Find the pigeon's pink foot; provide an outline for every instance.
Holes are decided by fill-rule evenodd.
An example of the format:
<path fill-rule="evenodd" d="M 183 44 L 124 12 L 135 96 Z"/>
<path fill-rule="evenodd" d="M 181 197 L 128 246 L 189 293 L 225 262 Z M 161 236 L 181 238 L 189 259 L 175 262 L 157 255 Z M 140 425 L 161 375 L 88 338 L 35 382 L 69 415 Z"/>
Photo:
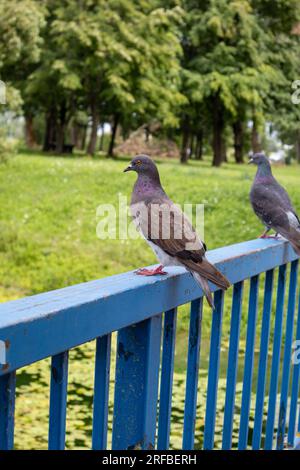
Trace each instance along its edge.
<path fill-rule="evenodd" d="M 268 239 L 273 239 L 278 240 L 278 235 L 277 234 L 275 235 L 267 235 L 263 238 Z"/>
<path fill-rule="evenodd" d="M 278 237 L 278 233 L 277 233 L 274 235 L 267 235 L 267 232 L 265 232 L 260 236 L 259 237 L 259 238 L 264 239 L 276 239 L 277 241 Z"/>
<path fill-rule="evenodd" d="M 163 266 L 161 265 L 156 268 L 152 269 L 143 268 L 136 271 L 135 272 L 136 274 L 146 276 L 161 275 L 165 275 L 168 273 L 164 271 L 163 270 Z"/>
<path fill-rule="evenodd" d="M 267 238 L 267 235 L 265 231 L 264 233 L 257 237 L 260 239 L 263 239 Z"/>

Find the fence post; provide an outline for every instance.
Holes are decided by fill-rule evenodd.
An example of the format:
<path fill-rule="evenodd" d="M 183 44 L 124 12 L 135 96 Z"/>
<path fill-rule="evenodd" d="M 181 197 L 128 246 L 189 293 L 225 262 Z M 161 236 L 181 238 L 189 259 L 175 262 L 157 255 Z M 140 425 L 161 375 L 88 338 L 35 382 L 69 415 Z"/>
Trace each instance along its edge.
<path fill-rule="evenodd" d="M 161 329 L 162 316 L 160 315 L 120 330 L 118 334 L 114 408 L 113 433 L 112 446 L 113 450 L 132 449 L 153 449 L 155 445 L 156 422 L 158 393 L 158 384 L 160 357 Z"/>

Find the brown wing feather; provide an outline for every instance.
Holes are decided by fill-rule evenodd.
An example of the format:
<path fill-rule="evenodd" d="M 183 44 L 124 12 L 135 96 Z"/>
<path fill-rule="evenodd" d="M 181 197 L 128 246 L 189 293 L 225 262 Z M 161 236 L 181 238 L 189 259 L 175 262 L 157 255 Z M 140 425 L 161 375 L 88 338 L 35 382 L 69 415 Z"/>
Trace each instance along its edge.
<path fill-rule="evenodd" d="M 140 227 L 145 237 L 150 240 L 171 256 L 178 258 L 183 265 L 190 271 L 194 271 L 223 289 L 227 289 L 230 285 L 229 281 L 205 258 L 205 248 L 190 222 L 178 206 L 173 204 L 165 205 L 166 212 L 161 208 L 162 204 L 157 204 L 157 211 L 148 209 L 148 218 L 146 227 L 146 220 L 140 218 Z"/>
<path fill-rule="evenodd" d="M 230 287 L 230 284 L 226 277 L 213 265 L 204 257 L 200 263 L 196 263 L 192 261 L 186 260 L 181 262 L 189 269 L 196 272 L 216 285 L 222 289 L 226 289 Z"/>

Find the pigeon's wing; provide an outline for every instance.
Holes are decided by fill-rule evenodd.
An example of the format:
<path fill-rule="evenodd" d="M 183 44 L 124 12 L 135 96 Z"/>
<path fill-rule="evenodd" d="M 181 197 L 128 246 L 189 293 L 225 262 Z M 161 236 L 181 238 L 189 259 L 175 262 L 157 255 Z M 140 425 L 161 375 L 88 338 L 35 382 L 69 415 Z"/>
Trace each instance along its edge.
<path fill-rule="evenodd" d="M 299 239 L 300 235 L 300 223 L 297 215 L 291 205 L 287 205 L 285 200 L 283 200 L 281 194 L 272 190 L 272 188 L 260 185 L 253 189 L 251 196 L 251 200 L 254 211 L 262 220 L 266 226 L 271 227 L 283 236 L 288 239 L 292 238 Z"/>
<path fill-rule="evenodd" d="M 290 198 L 287 192 L 284 187 L 281 186 L 274 178 L 274 182 L 270 184 L 271 190 L 272 192 L 276 194 L 279 198 L 281 202 L 281 205 L 288 210 L 295 212 L 292 205 Z"/>
<path fill-rule="evenodd" d="M 174 204 L 169 200 L 161 201 L 152 200 L 151 204 L 147 204 L 148 213 L 147 222 L 139 213 L 140 223 L 140 229 L 145 237 L 160 248 L 170 256 L 175 257 L 190 271 L 194 271 L 224 289 L 228 288 L 230 284 L 226 278 L 205 258 L 205 252 L 206 248 L 203 242 L 199 238 L 191 223 L 178 206 Z"/>
<path fill-rule="evenodd" d="M 283 215 L 282 202 L 280 195 L 269 186 L 260 184 L 259 185 L 255 184 L 252 188 L 250 195 L 251 202 L 253 209 L 256 214 L 262 221 L 265 225 L 271 228 L 274 228 L 274 220 Z"/>

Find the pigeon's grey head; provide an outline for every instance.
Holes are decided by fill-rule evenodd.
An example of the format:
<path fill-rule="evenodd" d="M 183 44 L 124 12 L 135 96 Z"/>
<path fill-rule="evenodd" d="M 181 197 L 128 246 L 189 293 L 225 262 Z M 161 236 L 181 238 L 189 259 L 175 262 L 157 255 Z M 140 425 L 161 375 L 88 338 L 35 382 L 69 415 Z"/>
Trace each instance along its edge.
<path fill-rule="evenodd" d="M 134 157 L 130 164 L 124 171 L 125 172 L 130 171 L 134 171 L 138 173 L 140 175 L 147 175 L 148 177 L 152 177 L 157 178 L 158 176 L 158 171 L 156 166 L 152 159 L 149 156 L 145 155 L 136 155 L 138 156 Z"/>
<path fill-rule="evenodd" d="M 262 165 L 266 166 L 270 166 L 270 163 L 267 157 L 262 153 L 254 153 L 250 158 L 248 163 L 250 164 L 254 164 L 258 166 Z"/>

